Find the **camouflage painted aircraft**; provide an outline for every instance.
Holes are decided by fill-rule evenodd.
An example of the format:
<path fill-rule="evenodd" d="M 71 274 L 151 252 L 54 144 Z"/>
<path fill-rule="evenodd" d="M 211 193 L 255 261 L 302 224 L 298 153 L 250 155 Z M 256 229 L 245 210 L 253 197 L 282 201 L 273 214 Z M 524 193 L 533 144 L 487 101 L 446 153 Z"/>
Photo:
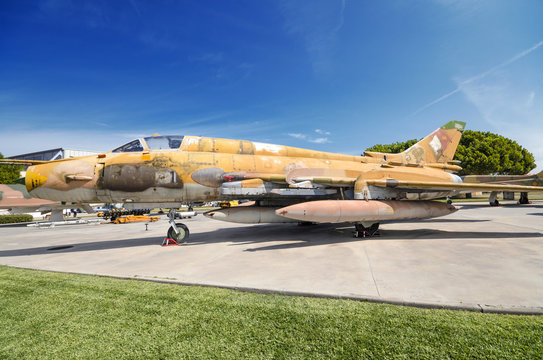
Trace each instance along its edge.
<path fill-rule="evenodd" d="M 45 200 L 31 197 L 28 192 L 25 185 L 17 184 L 0 184 L 0 209 L 5 210 L 12 214 L 17 214 L 35 212 L 41 212 L 42 214 L 51 212 L 50 221 L 59 221 L 63 220 L 63 210 L 67 209 L 84 208 L 86 211 L 89 207 L 77 204 L 63 204 L 57 201 Z"/>
<path fill-rule="evenodd" d="M 374 235 L 381 221 L 403 219 L 423 219 L 446 215 L 457 210 L 450 204 L 428 200 L 455 194 L 460 191 L 541 191 L 543 187 L 509 185 L 463 184 L 459 176 L 450 173 L 462 169 L 452 160 L 466 123 L 452 120 L 400 154 L 366 152 L 364 156 L 352 156 L 256 142 L 189 136 L 155 136 L 137 139 L 106 153 L 78 158 L 65 159 L 44 163 L 36 162 L 26 170 L 25 184 L 30 194 L 35 197 L 57 201 L 90 203 L 103 202 L 123 202 L 127 208 L 178 208 L 185 202 L 242 199 L 254 200 L 253 206 L 240 206 L 207 212 L 206 216 L 212 219 L 245 223 L 278 222 L 353 222 L 359 234 Z M 187 237 L 189 232 L 186 226 L 174 221 L 174 209 L 170 214 L 169 237 L 179 241 Z"/>
<path fill-rule="evenodd" d="M 463 177 L 463 183 L 480 183 L 495 184 L 516 185 L 539 186 L 543 186 L 543 170 L 537 174 L 533 175 L 528 174 L 526 175 L 468 175 Z M 490 193 L 489 202 L 491 206 L 499 206 L 499 202 L 497 198 L 498 191 L 494 191 Z M 521 192 L 519 203 L 522 204 L 526 204 L 530 203 L 528 196 L 528 192 Z"/>

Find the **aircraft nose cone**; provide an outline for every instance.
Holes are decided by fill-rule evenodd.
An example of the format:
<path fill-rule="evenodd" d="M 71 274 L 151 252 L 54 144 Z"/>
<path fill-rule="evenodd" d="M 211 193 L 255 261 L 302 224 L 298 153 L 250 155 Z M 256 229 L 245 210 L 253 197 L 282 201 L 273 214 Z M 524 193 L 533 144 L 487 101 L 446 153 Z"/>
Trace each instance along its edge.
<path fill-rule="evenodd" d="M 25 180 L 25 184 L 28 192 L 30 192 L 40 186 L 47 181 L 48 178 L 34 171 L 34 167 L 29 167 L 27 171 L 26 170 Z"/>

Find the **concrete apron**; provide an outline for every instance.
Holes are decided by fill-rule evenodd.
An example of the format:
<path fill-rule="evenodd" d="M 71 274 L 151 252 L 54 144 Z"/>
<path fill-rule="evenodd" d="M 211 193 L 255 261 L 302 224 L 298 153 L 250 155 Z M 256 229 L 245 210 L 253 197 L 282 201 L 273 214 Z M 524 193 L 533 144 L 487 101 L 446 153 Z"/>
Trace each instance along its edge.
<path fill-rule="evenodd" d="M 507 205 L 493 209 L 485 203 L 464 205 L 461 210 L 449 216 L 430 220 L 381 224 L 381 237 L 362 239 L 352 238 L 353 227 L 348 224 L 324 224 L 300 227 L 295 224 L 249 225 L 233 224 L 210 220 L 200 216 L 182 221 L 189 227 L 191 234 L 186 245 L 165 247 L 160 246 L 169 225 L 165 220 L 149 224 L 146 231 L 145 223 L 93 225 L 70 225 L 48 229 L 17 227 L 0 228 L 0 264 L 24 268 L 148 280 L 189 285 L 213 286 L 256 292 L 352 299 L 433 308 L 446 308 L 485 312 L 528 314 L 543 314 L 543 201 L 534 201 L 533 205 Z"/>

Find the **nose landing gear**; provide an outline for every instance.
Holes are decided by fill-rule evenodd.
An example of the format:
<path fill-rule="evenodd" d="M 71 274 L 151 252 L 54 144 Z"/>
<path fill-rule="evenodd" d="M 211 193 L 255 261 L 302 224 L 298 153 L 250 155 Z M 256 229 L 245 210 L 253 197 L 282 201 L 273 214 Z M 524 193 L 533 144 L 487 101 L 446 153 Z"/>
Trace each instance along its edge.
<path fill-rule="evenodd" d="M 175 223 L 175 216 L 176 212 L 175 209 L 170 209 L 168 214 L 169 222 L 171 225 L 167 232 L 167 238 L 171 239 L 178 243 L 185 242 L 188 237 L 190 233 L 188 228 L 185 224 L 181 223 Z"/>

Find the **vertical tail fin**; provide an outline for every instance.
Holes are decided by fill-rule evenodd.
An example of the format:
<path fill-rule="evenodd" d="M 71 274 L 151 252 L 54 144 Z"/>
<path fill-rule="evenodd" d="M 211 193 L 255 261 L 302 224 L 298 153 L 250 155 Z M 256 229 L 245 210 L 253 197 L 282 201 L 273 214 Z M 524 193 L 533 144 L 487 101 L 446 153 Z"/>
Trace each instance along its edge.
<path fill-rule="evenodd" d="M 452 161 L 464 129 L 466 124 L 465 122 L 457 121 L 450 121 L 424 138 L 413 146 L 401 153 L 403 159 L 409 163 L 447 163 Z"/>
<path fill-rule="evenodd" d="M 365 151 L 364 156 L 376 158 L 381 158 L 386 161 L 390 162 L 409 163 L 431 163 L 435 164 L 439 163 L 446 164 L 451 163 L 462 135 L 466 123 L 459 121 L 450 121 L 427 136 L 406 150 L 400 153 L 389 153 L 373 152 Z"/>

